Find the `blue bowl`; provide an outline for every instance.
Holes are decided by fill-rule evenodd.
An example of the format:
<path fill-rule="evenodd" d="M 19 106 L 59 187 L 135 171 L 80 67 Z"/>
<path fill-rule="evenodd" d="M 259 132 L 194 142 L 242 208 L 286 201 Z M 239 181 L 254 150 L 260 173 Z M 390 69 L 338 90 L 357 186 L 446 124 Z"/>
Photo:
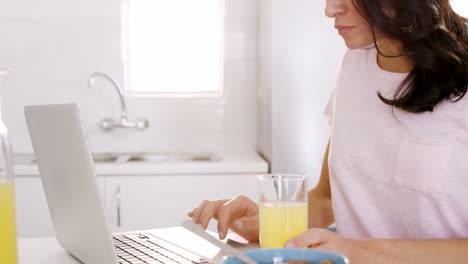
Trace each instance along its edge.
<path fill-rule="evenodd" d="M 305 261 L 310 262 L 313 264 L 317 264 L 325 260 L 332 260 L 336 264 L 348 264 L 348 260 L 344 257 L 340 255 L 333 253 L 325 251 L 313 249 L 287 248 L 275 248 L 273 249 L 260 249 L 244 251 L 243 254 L 251 258 L 260 264 L 272 264 L 276 262 L 295 260 L 298 261 Z M 241 261 L 233 257 L 229 257 L 224 260 L 223 264 L 244 264 Z"/>

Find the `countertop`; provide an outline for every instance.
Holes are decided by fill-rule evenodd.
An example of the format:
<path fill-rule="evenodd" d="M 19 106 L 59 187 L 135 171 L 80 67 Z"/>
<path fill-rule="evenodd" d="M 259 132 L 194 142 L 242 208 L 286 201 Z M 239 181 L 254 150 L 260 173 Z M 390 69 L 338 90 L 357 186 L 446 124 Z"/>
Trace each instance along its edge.
<path fill-rule="evenodd" d="M 113 175 L 111 176 L 126 175 L 165 175 L 172 174 L 176 175 L 199 174 L 256 174 L 267 173 L 269 169 L 268 163 L 256 153 L 232 153 L 230 154 L 220 154 L 220 160 L 212 161 L 180 161 L 158 162 L 141 161 L 121 162 L 95 162 L 95 168 L 97 176 Z M 27 176 L 38 176 L 39 172 L 36 164 L 15 164 L 14 168 L 16 177 Z"/>

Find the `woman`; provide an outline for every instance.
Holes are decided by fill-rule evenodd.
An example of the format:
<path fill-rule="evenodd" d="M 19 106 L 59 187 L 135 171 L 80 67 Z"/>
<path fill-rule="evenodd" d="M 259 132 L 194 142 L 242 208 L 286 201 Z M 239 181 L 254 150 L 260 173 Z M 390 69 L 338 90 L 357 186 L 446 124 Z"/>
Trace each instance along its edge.
<path fill-rule="evenodd" d="M 331 137 L 326 151 L 319 183 L 309 194 L 309 230 L 287 242 L 286 247 L 303 247 L 314 245 L 319 249 L 337 252 L 349 257 L 351 263 L 425 263 L 466 263 L 468 259 L 468 99 L 465 95 L 468 83 L 468 21 L 453 11 L 448 0 L 327 0 L 326 15 L 335 20 L 335 26 L 349 49 L 345 56 L 338 82 L 326 110 L 331 126 Z M 250 241 L 258 241 L 258 206 L 249 199 L 240 196 L 230 200 L 206 201 L 188 214 L 205 228 L 212 217 L 217 219 L 220 238 L 225 238 L 228 227 Z M 337 234 L 324 229 L 334 221 L 337 225 Z"/>

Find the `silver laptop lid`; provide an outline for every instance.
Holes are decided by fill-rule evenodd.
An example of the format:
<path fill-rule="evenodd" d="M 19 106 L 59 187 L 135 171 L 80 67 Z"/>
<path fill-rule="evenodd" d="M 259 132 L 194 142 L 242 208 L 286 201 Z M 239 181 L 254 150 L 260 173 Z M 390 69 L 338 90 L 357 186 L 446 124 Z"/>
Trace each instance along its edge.
<path fill-rule="evenodd" d="M 61 105 L 48 105 L 26 106 L 25 113 L 27 124 L 43 185 L 49 209 L 58 241 L 63 248 L 83 262 L 89 264 L 117 264 L 117 259 L 110 231 L 108 227 L 100 194 L 98 189 L 92 157 L 86 138 L 86 133 L 83 125 L 78 107 L 74 104 L 63 104 Z"/>

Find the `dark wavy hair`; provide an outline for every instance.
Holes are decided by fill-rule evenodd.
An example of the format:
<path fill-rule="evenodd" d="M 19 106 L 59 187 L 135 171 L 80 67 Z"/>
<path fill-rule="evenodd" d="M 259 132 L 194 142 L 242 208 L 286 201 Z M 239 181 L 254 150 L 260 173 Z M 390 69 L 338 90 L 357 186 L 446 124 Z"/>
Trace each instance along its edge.
<path fill-rule="evenodd" d="M 467 93 L 468 79 L 468 19 L 461 16 L 454 12 L 448 0 L 353 0 L 353 4 L 372 27 L 375 44 L 380 55 L 386 57 L 392 57 L 382 53 L 378 47 L 375 30 L 382 32 L 388 38 L 402 42 L 402 56 L 406 56 L 414 63 L 414 67 L 407 77 L 398 88 L 393 99 L 386 99 L 378 92 L 379 97 L 385 104 L 410 112 L 417 113 L 432 111 L 437 104 L 445 100 L 449 100 L 453 102 L 460 100 Z"/>

